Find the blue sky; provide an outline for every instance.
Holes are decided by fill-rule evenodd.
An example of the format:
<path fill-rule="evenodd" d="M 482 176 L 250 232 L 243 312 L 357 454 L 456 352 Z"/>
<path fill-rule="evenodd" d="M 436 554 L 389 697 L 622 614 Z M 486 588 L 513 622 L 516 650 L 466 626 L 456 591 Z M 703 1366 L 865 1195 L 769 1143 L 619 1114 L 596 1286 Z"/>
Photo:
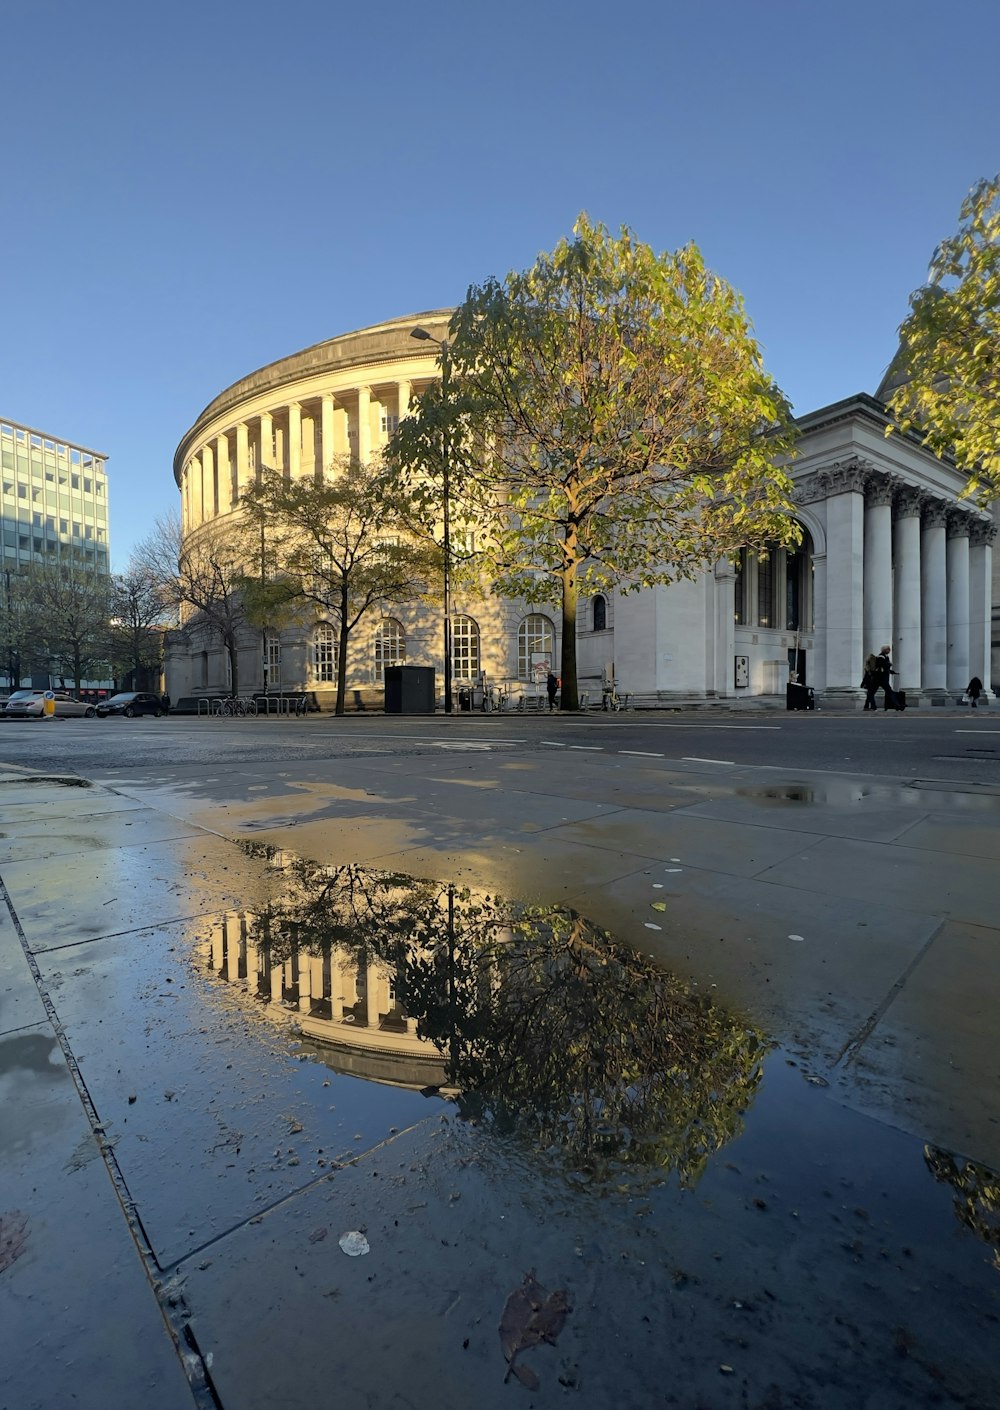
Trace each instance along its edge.
<path fill-rule="evenodd" d="M 136 0 L 10 0 L 3 8 L 0 95 L 0 414 L 109 454 L 112 556 L 118 569 L 158 514 L 177 507 L 170 462 L 179 438 L 218 391 L 260 365 L 343 331 L 460 301 L 470 283 L 526 265 L 568 231 L 581 208 L 613 229 L 625 224 L 660 251 L 695 240 L 713 268 L 743 292 L 772 373 L 801 413 L 876 384 L 895 347 L 895 332 L 937 240 L 954 229 L 961 198 L 974 180 L 1000 170 L 1000 114 L 995 79 L 1000 33 L 999 0 L 692 0 L 634 0 L 626 6 L 591 0 L 358 4 L 334 0 L 173 0 L 159 7 Z"/>

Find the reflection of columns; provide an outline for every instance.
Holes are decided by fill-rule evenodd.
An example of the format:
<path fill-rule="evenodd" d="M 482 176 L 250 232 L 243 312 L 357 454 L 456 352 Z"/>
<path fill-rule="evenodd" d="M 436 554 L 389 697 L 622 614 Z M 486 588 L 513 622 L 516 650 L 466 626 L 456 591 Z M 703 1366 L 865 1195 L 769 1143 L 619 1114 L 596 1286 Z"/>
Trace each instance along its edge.
<path fill-rule="evenodd" d="M 311 999 L 312 991 L 311 982 L 312 976 L 309 956 L 301 950 L 296 950 L 295 954 L 296 960 L 298 992 L 298 1008 L 300 1012 L 309 1013 L 311 1006 Z"/>
<path fill-rule="evenodd" d="M 237 422 L 236 431 L 236 461 L 232 489 L 233 505 L 237 504 L 248 482 L 249 476 L 249 446 L 248 427 L 245 421 Z"/>
<path fill-rule="evenodd" d="M 330 986 L 331 1016 L 334 1021 L 340 1021 L 343 1015 L 343 976 L 339 950 L 332 950 L 330 957 Z"/>
<path fill-rule="evenodd" d="M 363 464 L 367 464 L 371 457 L 371 448 L 370 389 L 366 387 L 359 387 L 358 392 L 358 459 Z"/>
<path fill-rule="evenodd" d="M 281 1002 L 283 994 L 283 966 L 279 964 L 272 967 L 270 973 L 270 987 L 271 1001 L 277 1003 Z"/>
<path fill-rule="evenodd" d="M 864 653 L 878 653 L 882 646 L 892 644 L 892 484 L 891 479 L 879 477 L 869 481 L 866 487 L 864 523 L 863 607 L 864 615 Z"/>
<path fill-rule="evenodd" d="M 907 489 L 899 497 L 894 532 L 895 543 L 894 604 L 895 641 L 891 643 L 898 675 L 897 684 L 902 689 L 916 691 L 921 686 L 921 585 L 920 522 L 921 496 L 915 491 Z"/>
<path fill-rule="evenodd" d="M 272 415 L 266 411 L 260 414 L 260 453 L 257 465 L 276 468 L 274 464 L 274 443 L 273 420 Z"/>
<path fill-rule="evenodd" d="M 717 562 L 714 569 L 715 585 L 715 645 L 712 678 L 708 682 L 708 693 L 720 697 L 728 697 L 734 693 L 735 649 L 735 567 L 730 559 L 722 559 Z"/>
<path fill-rule="evenodd" d="M 241 951 L 242 928 L 239 915 L 233 915 L 226 918 L 224 922 L 226 937 L 226 958 L 225 977 L 230 981 L 235 981 L 239 979 L 239 974 Z"/>
<path fill-rule="evenodd" d="M 922 688 L 941 691 L 946 688 L 947 632 L 946 546 L 945 541 L 946 507 L 942 501 L 930 502 L 925 508 L 921 541 L 921 616 L 922 638 Z"/>
<path fill-rule="evenodd" d="M 970 536 L 970 676 L 979 676 L 987 693 L 991 688 L 991 614 L 992 592 L 992 544 L 997 532 L 996 526 L 986 521 L 975 521 Z"/>
<path fill-rule="evenodd" d="M 379 1005 L 378 1001 L 379 977 L 376 967 L 373 963 L 368 963 L 365 980 L 365 988 L 367 1023 L 369 1029 L 377 1029 L 379 1018 Z"/>
<path fill-rule="evenodd" d="M 947 570 L 947 685 L 949 690 L 964 690 L 970 677 L 969 666 L 970 616 L 969 605 L 969 520 L 964 514 L 949 515 L 946 556 Z"/>
<path fill-rule="evenodd" d="M 324 473 L 331 467 L 334 457 L 334 402 L 332 394 L 323 394 L 321 401 L 321 453 L 322 469 Z"/>
<path fill-rule="evenodd" d="M 290 479 L 298 479 L 301 474 L 301 452 L 302 438 L 301 407 L 298 402 L 291 402 L 288 406 L 288 439 L 287 462 L 288 475 Z"/>
<path fill-rule="evenodd" d="M 849 465 L 835 468 L 828 476 L 829 493 L 826 503 L 827 535 L 826 613 L 827 656 L 826 688 L 855 692 L 862 674 L 864 527 L 865 510 L 862 490 L 866 480 L 863 468 Z"/>
<path fill-rule="evenodd" d="M 225 922 L 211 926 L 211 968 L 217 974 L 222 975 L 225 951 Z"/>

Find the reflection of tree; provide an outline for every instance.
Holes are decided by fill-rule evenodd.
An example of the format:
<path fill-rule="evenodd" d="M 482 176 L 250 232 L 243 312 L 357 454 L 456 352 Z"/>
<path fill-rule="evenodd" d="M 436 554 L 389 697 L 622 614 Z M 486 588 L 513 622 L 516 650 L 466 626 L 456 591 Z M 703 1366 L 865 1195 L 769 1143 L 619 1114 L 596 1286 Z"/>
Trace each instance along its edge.
<path fill-rule="evenodd" d="M 738 1132 L 742 1113 L 754 1095 L 766 1046 L 763 1036 L 690 991 L 677 979 L 567 910 L 522 907 L 499 898 L 354 866 L 324 867 L 296 859 L 281 867 L 283 895 L 254 919 L 257 946 L 267 944 L 272 964 L 299 952 L 345 951 L 360 964 L 377 960 L 393 970 L 395 989 L 420 1036 L 431 1040 L 448 1060 L 448 1081 L 460 1090 L 463 1110 L 548 1151 L 559 1151 L 598 1174 L 629 1164 L 676 1172 L 682 1184 L 695 1184 L 711 1154 Z M 248 843 L 246 848 L 279 864 L 286 855 Z"/>
<path fill-rule="evenodd" d="M 981 1164 L 970 1160 L 963 1160 L 928 1144 L 924 1150 L 926 1164 L 937 1181 L 951 1185 L 953 1189 L 955 1214 L 959 1222 L 992 1247 L 994 1265 L 1000 1271 L 1000 1174 Z"/>

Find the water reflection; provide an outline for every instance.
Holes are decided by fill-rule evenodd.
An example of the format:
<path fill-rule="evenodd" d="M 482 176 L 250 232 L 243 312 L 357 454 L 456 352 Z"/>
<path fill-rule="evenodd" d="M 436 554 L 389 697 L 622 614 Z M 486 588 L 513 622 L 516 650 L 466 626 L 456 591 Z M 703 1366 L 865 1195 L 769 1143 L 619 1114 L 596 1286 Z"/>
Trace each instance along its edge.
<path fill-rule="evenodd" d="M 959 1223 L 973 1232 L 992 1248 L 993 1264 L 1000 1272 L 1000 1174 L 981 1163 L 959 1157 L 933 1146 L 927 1145 L 924 1154 L 926 1163 L 935 1180 L 953 1187 L 955 1213 Z"/>
<path fill-rule="evenodd" d="M 521 905 L 499 897 L 354 866 L 320 866 L 261 844 L 245 843 L 247 853 L 267 860 L 277 874 L 274 898 L 263 911 L 229 914 L 213 929 L 210 968 L 264 1001 L 295 1010 L 304 1035 L 324 1044 L 331 1066 L 369 1078 L 422 1088 L 435 1085 L 454 1098 L 463 1113 L 592 1178 L 632 1169 L 674 1174 L 688 1187 L 697 1180 L 712 1153 L 742 1130 L 742 1117 L 758 1086 L 767 1045 L 764 1036 L 570 911 Z"/>

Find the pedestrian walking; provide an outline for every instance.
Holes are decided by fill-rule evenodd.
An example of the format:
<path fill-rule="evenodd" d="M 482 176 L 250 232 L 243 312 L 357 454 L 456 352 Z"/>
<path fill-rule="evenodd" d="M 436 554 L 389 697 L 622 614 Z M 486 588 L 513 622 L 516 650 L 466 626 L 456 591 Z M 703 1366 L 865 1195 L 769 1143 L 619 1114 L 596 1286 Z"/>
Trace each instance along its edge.
<path fill-rule="evenodd" d="M 866 692 L 864 711 L 877 711 L 876 691 L 879 685 L 877 658 L 874 653 L 869 653 L 865 661 L 861 686 Z"/>
<path fill-rule="evenodd" d="M 973 676 L 968 685 L 966 691 L 971 708 L 977 708 L 977 703 L 984 688 L 981 679 L 977 676 Z"/>
<path fill-rule="evenodd" d="M 550 712 L 554 711 L 556 707 L 556 698 L 559 687 L 559 680 L 554 672 L 550 671 L 547 676 L 546 686 L 548 701 L 548 708 Z"/>
<path fill-rule="evenodd" d="M 885 711 L 892 709 L 901 710 L 905 709 L 905 702 L 893 689 L 891 683 L 891 676 L 896 674 L 895 670 L 891 665 L 891 648 L 888 644 L 881 648 L 876 660 L 876 682 L 875 691 L 883 689 Z"/>

